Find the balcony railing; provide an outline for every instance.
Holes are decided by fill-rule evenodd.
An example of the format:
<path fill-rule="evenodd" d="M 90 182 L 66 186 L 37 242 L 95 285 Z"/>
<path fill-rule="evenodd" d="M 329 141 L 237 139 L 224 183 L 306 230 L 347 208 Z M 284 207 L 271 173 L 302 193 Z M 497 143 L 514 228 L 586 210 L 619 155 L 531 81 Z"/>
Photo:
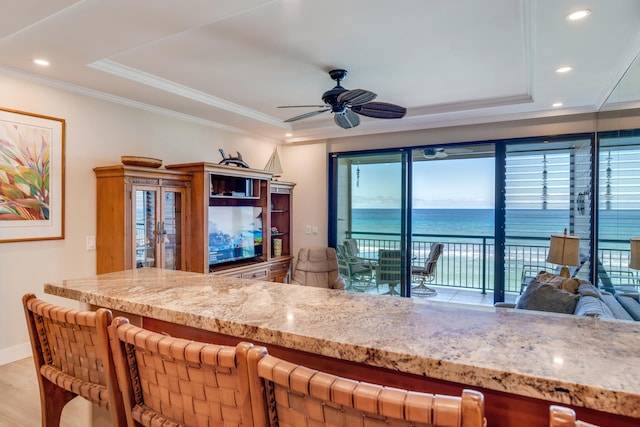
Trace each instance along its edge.
<path fill-rule="evenodd" d="M 413 234 L 412 239 L 411 261 L 413 266 L 422 266 L 429 255 L 431 243 L 438 242 L 444 244 L 444 250 L 437 264 L 437 278 L 434 285 L 478 290 L 483 293 L 494 291 L 495 239 L 491 236 L 430 234 Z M 558 271 L 560 266 L 546 262 L 549 239 L 517 236 L 508 238 L 505 247 L 505 292 L 518 293 L 522 290 L 523 276 L 534 276 L 539 270 Z M 602 247 L 598 252 L 599 265 L 599 282 L 606 287 L 610 285 L 615 287 L 636 286 L 640 289 L 640 281 L 635 271 L 628 268 L 629 250 L 616 248 L 629 242 L 619 241 L 600 242 Z M 349 235 L 358 242 L 361 257 L 376 260 L 379 249 L 400 249 L 399 234 L 350 231 Z M 578 277 L 588 279 L 588 267 L 578 273 Z"/>

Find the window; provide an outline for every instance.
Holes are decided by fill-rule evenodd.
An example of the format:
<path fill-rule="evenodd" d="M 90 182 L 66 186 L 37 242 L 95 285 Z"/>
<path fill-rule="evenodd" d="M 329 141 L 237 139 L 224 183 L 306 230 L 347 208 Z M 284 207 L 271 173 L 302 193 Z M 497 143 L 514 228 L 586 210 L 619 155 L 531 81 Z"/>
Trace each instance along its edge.
<path fill-rule="evenodd" d="M 640 236 L 640 132 L 623 132 L 607 133 L 600 136 L 599 160 L 598 247 L 598 262 L 597 275 L 599 285 L 609 290 L 633 291 L 638 289 L 638 272 L 629 268 L 629 238 Z"/>

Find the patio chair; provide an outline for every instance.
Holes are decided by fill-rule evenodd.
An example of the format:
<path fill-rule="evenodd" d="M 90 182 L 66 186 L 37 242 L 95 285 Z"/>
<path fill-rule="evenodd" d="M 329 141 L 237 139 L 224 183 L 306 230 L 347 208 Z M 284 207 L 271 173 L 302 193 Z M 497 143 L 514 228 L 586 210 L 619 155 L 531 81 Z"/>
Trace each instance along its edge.
<path fill-rule="evenodd" d="M 569 408 L 556 405 L 551 405 L 549 410 L 550 416 L 550 427 L 598 427 L 596 425 L 577 420 L 576 421 L 576 416 L 575 411 Z"/>
<path fill-rule="evenodd" d="M 360 253 L 357 241 L 354 239 L 345 239 L 344 244 L 344 246 L 346 250 L 347 255 L 351 258 L 360 258 Z"/>
<path fill-rule="evenodd" d="M 388 284 L 390 290 L 384 294 L 388 295 L 399 295 L 395 288 L 401 281 L 401 273 L 402 269 L 401 250 L 389 250 L 379 249 L 378 264 L 376 267 L 376 282 L 378 286 L 381 284 Z"/>
<path fill-rule="evenodd" d="M 412 288 L 412 293 L 421 296 L 429 296 L 437 294 L 437 290 L 427 286 L 424 282 L 428 282 L 430 283 L 435 281 L 437 273 L 437 262 L 442 253 L 443 253 L 444 245 L 436 242 L 431 244 L 429 255 L 425 262 L 423 267 L 412 267 L 412 276 L 419 278 L 420 282 L 418 285 Z"/>
<path fill-rule="evenodd" d="M 112 319 L 112 312 L 103 308 L 96 311 L 80 311 L 52 304 L 38 298 L 33 294 L 26 294 L 22 298 L 36 371 L 40 394 L 41 418 L 43 427 L 59 427 L 62 412 L 66 404 L 76 397 L 80 396 L 98 406 L 109 410 L 113 426 L 123 426 L 125 419 L 125 411 L 121 395 L 117 386 L 116 376 L 110 352 L 107 329 Z"/>
<path fill-rule="evenodd" d="M 267 350 L 256 346 L 250 349 L 248 355 L 248 366 L 250 378 L 259 377 L 259 381 L 250 381 L 252 396 L 266 396 L 267 405 L 261 408 L 254 404 L 254 417 L 257 425 L 301 426 L 388 426 L 418 426 L 449 427 L 453 426 L 480 427 L 487 426 L 484 414 L 484 397 L 482 392 L 464 389 L 461 396 L 442 395 L 411 391 L 358 381 L 315 370 L 268 355 Z"/>
<path fill-rule="evenodd" d="M 377 285 L 373 275 L 375 270 L 373 265 L 368 261 L 363 261 L 359 259 L 349 257 L 345 245 L 338 245 L 336 253 L 337 252 L 338 263 L 340 274 L 346 281 L 348 288 L 351 288 L 357 291 L 364 291 Z"/>

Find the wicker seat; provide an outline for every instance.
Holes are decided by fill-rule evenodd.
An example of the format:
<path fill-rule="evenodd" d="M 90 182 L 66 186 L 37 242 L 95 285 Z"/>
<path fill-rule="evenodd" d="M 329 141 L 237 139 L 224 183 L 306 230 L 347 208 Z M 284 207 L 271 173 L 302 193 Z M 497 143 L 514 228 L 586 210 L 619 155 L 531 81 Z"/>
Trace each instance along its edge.
<path fill-rule="evenodd" d="M 264 347 L 253 347 L 248 354 L 250 377 L 258 376 L 262 381 L 252 383 L 252 395 L 266 395 L 267 407 L 254 406 L 254 417 L 258 423 L 271 426 L 290 427 L 326 426 L 373 427 L 391 426 L 400 427 L 482 427 L 487 425 L 484 416 L 484 398 L 481 392 L 464 390 L 462 396 L 447 396 L 415 392 L 360 382 L 317 371 L 270 356 Z"/>
<path fill-rule="evenodd" d="M 235 347 L 209 344 L 177 338 L 154 332 L 129 324 L 127 319 L 118 316 L 113 322 L 109 330 L 118 380 L 123 393 L 128 426 L 164 426 L 254 426 L 246 361 L 246 353 L 253 344 L 241 343 Z M 257 396 L 257 404 L 263 406 L 263 398 Z"/>
<path fill-rule="evenodd" d="M 569 408 L 555 405 L 551 405 L 549 410 L 550 414 L 550 427 L 598 427 L 596 425 L 577 420 L 576 421 L 576 416 L 575 411 Z"/>
<path fill-rule="evenodd" d="M 22 299 L 39 383 L 42 421 L 42 426 L 59 426 L 63 408 L 73 398 L 80 396 L 110 411 L 113 425 L 117 426 L 124 425 L 124 409 L 122 399 L 117 386 L 112 360 L 110 356 L 107 328 L 111 321 L 112 315 L 109 310 L 101 309 L 94 311 L 80 311 L 58 306 L 39 299 L 33 294 L 26 294 Z"/>

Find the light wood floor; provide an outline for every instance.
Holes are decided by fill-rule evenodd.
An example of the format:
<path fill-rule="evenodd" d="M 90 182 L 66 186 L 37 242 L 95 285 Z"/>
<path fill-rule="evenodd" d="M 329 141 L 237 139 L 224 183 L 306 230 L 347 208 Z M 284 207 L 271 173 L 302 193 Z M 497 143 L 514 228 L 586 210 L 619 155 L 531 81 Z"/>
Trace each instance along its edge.
<path fill-rule="evenodd" d="M 0 366 L 0 427 L 37 427 L 41 425 L 40 406 L 40 399 L 35 368 L 32 358 L 28 358 Z M 60 427 L 87 427 L 86 403 L 81 398 L 77 398 L 67 404 L 63 412 Z"/>

